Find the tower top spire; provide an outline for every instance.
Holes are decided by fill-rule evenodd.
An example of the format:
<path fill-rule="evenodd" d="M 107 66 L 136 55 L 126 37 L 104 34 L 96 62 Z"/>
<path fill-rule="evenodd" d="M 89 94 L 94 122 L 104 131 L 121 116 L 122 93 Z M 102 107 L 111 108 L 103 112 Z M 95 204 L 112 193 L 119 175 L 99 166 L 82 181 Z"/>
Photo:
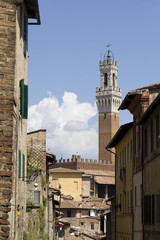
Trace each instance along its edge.
<path fill-rule="evenodd" d="M 105 53 L 103 59 L 103 61 L 106 60 L 108 61 L 112 59 L 114 62 L 114 55 L 110 48 L 111 44 L 107 44 L 106 46 L 108 49 Z"/>

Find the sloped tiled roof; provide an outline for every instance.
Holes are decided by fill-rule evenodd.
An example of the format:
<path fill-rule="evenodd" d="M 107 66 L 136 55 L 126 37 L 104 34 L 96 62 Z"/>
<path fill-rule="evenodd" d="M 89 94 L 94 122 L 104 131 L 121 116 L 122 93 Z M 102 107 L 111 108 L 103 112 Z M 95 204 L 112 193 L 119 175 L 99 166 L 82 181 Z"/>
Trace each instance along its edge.
<path fill-rule="evenodd" d="M 90 170 L 86 170 L 84 169 L 83 171 L 85 174 L 97 176 L 115 176 L 115 172 L 113 171 L 102 171 Z"/>
<path fill-rule="evenodd" d="M 135 91 L 135 93 L 139 91 L 139 90 L 148 89 L 154 89 L 158 87 L 159 89 L 160 87 L 160 83 L 156 83 L 154 84 L 150 84 L 150 85 L 139 88 L 129 91 L 128 94 L 130 93 L 134 93 Z"/>
<path fill-rule="evenodd" d="M 89 199 L 85 201 L 71 201 L 73 200 L 62 201 L 61 204 L 60 208 L 63 209 L 96 209 L 94 210 L 99 209 L 105 209 L 109 207 L 107 206 L 105 201 L 103 200 L 105 199 L 99 199 L 99 201 L 96 201 Z"/>
<path fill-rule="evenodd" d="M 60 168 L 56 168 L 50 169 L 51 174 L 52 172 L 55 173 L 53 172 L 57 173 L 59 172 L 63 173 L 61 172 L 68 173 L 83 173 L 83 171 L 71 169 L 64 168 L 58 167 Z"/>
<path fill-rule="evenodd" d="M 95 182 L 97 182 L 99 184 L 115 184 L 115 178 L 113 177 L 108 177 L 104 176 L 106 177 L 102 176 L 104 177 L 100 176 L 95 176 L 94 178 Z"/>

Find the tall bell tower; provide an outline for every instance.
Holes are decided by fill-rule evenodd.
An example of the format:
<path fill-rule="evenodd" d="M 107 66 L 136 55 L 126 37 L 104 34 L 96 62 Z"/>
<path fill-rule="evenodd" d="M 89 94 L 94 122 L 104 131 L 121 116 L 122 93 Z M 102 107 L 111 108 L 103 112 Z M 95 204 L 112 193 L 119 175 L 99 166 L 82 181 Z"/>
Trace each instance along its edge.
<path fill-rule="evenodd" d="M 121 103 L 121 89 L 117 87 L 118 62 L 114 61 L 114 57 L 111 51 L 109 49 L 107 53 L 107 54 L 104 55 L 104 60 L 99 62 L 100 76 L 100 88 L 96 88 L 96 103 L 98 108 L 99 116 L 99 161 L 101 160 L 102 163 L 107 164 L 115 164 L 114 161 L 114 155 L 109 152 L 105 149 L 107 145 L 114 135 L 118 129 L 119 127 L 119 113 L 118 109 Z"/>

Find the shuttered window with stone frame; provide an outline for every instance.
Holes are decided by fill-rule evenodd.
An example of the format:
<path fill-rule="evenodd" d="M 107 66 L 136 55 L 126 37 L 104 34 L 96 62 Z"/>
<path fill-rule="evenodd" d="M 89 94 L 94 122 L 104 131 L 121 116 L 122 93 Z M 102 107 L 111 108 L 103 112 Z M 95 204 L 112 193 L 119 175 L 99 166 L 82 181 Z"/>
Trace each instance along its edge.
<path fill-rule="evenodd" d="M 18 177 L 21 178 L 21 151 L 19 149 L 19 153 L 18 166 Z"/>
<path fill-rule="evenodd" d="M 28 85 L 24 84 L 24 80 L 23 78 L 20 82 L 20 115 L 21 115 L 23 119 L 27 119 L 28 117 Z"/>

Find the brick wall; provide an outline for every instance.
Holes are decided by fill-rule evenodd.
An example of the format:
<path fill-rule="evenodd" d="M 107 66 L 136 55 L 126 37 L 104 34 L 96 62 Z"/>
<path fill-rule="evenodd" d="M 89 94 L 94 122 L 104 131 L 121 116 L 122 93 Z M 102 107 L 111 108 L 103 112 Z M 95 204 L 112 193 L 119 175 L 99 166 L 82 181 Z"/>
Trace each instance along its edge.
<path fill-rule="evenodd" d="M 98 163 L 82 162 L 60 162 L 62 163 L 57 162 L 53 167 L 54 168 L 58 168 L 60 167 L 72 169 L 83 169 L 81 170 L 85 169 L 88 170 L 105 171 L 114 171 L 114 165 L 104 164 Z"/>
<path fill-rule="evenodd" d="M 14 100 L 14 84 L 15 56 L 16 34 L 16 12 L 15 5 L 6 1 L 1 0 L 0 3 L 0 239 L 9 239 L 10 231 L 9 213 L 11 210 L 11 201 L 10 203 L 12 197 L 14 176 L 13 175 L 14 163 L 15 159 L 13 154 L 15 150 L 15 130 L 14 109 L 16 108 L 16 104 Z"/>

